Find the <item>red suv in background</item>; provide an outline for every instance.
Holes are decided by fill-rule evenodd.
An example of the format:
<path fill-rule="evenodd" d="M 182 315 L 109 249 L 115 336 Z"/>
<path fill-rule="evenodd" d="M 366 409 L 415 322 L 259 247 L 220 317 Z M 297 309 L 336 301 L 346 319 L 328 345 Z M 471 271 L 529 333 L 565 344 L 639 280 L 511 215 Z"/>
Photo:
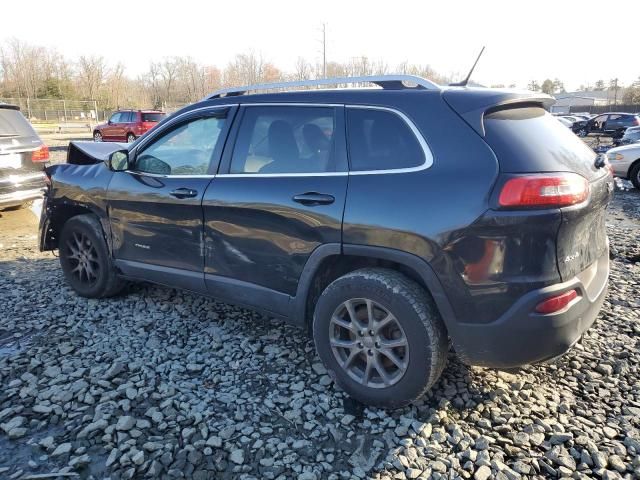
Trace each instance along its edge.
<path fill-rule="evenodd" d="M 127 142 L 131 142 L 148 131 L 166 116 L 164 112 L 153 110 L 123 110 L 113 113 L 108 122 L 96 126 L 93 132 L 94 141 L 99 142 L 106 141 Z"/>

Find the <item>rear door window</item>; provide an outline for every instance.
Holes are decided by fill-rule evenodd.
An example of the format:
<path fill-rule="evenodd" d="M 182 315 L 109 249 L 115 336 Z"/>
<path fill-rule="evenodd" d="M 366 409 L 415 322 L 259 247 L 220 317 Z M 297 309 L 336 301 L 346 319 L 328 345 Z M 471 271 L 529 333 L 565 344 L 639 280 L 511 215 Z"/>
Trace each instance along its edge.
<path fill-rule="evenodd" d="M 347 111 L 347 133 L 350 171 L 376 171 L 417 167 L 425 163 L 425 153 L 416 136 L 406 122 L 397 114 L 391 111 L 375 109 L 349 107 Z"/>
<path fill-rule="evenodd" d="M 247 106 L 242 118 L 231 161 L 230 173 L 241 174 L 322 173 L 336 171 L 334 140 L 335 119 L 335 107 L 276 106 Z"/>

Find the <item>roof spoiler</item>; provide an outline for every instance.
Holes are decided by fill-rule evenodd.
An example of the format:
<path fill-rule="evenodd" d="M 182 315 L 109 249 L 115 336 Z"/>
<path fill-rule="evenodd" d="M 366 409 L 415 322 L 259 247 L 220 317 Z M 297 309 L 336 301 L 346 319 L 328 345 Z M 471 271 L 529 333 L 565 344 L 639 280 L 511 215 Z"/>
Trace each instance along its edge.
<path fill-rule="evenodd" d="M 481 88 L 475 89 L 465 88 L 463 89 L 448 89 L 443 92 L 443 97 L 447 104 L 471 126 L 481 136 L 485 136 L 483 117 L 487 111 L 510 107 L 521 104 L 529 104 L 548 109 L 555 103 L 555 98 L 542 93 L 510 90 L 485 89 Z"/>

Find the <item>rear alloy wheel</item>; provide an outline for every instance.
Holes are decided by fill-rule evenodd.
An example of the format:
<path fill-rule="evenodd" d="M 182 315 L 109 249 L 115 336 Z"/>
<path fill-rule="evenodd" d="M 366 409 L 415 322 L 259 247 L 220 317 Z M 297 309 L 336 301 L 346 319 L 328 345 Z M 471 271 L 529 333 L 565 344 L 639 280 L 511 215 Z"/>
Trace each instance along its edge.
<path fill-rule="evenodd" d="M 340 304 L 332 316 L 330 322 L 330 343 L 333 354 L 338 363 L 349 376 L 362 385 L 372 388 L 382 388 L 395 385 L 406 372 L 409 356 L 409 345 L 404 331 L 394 315 L 383 306 L 370 299 L 350 299 Z"/>
<path fill-rule="evenodd" d="M 445 365 L 448 348 L 447 333 L 440 317 L 427 292 L 414 282 L 396 271 L 378 268 L 355 270 L 339 278 L 329 285 L 318 299 L 313 320 L 313 337 L 317 352 L 334 381 L 353 398 L 368 405 L 391 408 L 407 405 L 421 396 L 437 381 Z"/>
<path fill-rule="evenodd" d="M 136 137 L 133 133 L 129 133 L 127 136 L 127 143 L 131 143 L 135 141 Z"/>
<path fill-rule="evenodd" d="M 102 142 L 103 140 L 103 138 L 101 132 L 97 131 L 93 134 L 94 143 L 95 142 Z"/>
<path fill-rule="evenodd" d="M 64 224 L 59 242 L 59 254 L 62 270 L 69 285 L 81 296 L 91 298 L 99 298 L 111 296 L 119 292 L 124 287 L 124 281 L 118 277 L 116 270 L 112 263 L 99 221 L 92 214 L 74 216 Z"/>
<path fill-rule="evenodd" d="M 629 178 L 633 184 L 636 189 L 640 190 L 640 162 L 639 162 L 631 169 L 630 173 Z"/>

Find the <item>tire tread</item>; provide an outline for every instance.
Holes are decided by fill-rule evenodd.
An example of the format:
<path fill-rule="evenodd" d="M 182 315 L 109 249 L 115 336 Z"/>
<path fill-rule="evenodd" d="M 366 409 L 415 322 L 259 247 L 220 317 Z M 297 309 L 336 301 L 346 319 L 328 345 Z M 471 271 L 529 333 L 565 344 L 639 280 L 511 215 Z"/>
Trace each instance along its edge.
<path fill-rule="evenodd" d="M 90 229 L 97 239 L 102 242 L 102 246 L 105 250 L 108 264 L 104 266 L 107 277 L 104 286 L 99 292 L 94 295 L 90 295 L 90 298 L 104 298 L 111 297 L 121 292 L 127 283 L 117 274 L 117 271 L 108 253 L 108 249 L 103 230 L 99 221 L 93 214 L 81 214 L 70 218 L 64 225 L 63 230 L 69 226 L 73 226 L 74 222 L 83 224 Z"/>
<path fill-rule="evenodd" d="M 389 408 L 395 408 L 404 406 L 413 402 L 424 395 L 437 381 L 445 367 L 448 353 L 448 338 L 446 329 L 435 304 L 428 293 L 418 284 L 401 273 L 390 269 L 380 268 L 365 268 L 353 271 L 337 279 L 326 288 L 322 295 L 335 289 L 340 289 L 344 281 L 372 281 L 391 291 L 395 295 L 400 295 L 409 303 L 420 319 L 431 342 L 429 350 L 430 354 L 424 361 L 431 365 L 428 377 L 424 379 L 424 383 L 418 387 L 417 392 L 412 398 L 399 400 L 393 398 L 383 402 L 372 403 L 374 405 Z"/>

